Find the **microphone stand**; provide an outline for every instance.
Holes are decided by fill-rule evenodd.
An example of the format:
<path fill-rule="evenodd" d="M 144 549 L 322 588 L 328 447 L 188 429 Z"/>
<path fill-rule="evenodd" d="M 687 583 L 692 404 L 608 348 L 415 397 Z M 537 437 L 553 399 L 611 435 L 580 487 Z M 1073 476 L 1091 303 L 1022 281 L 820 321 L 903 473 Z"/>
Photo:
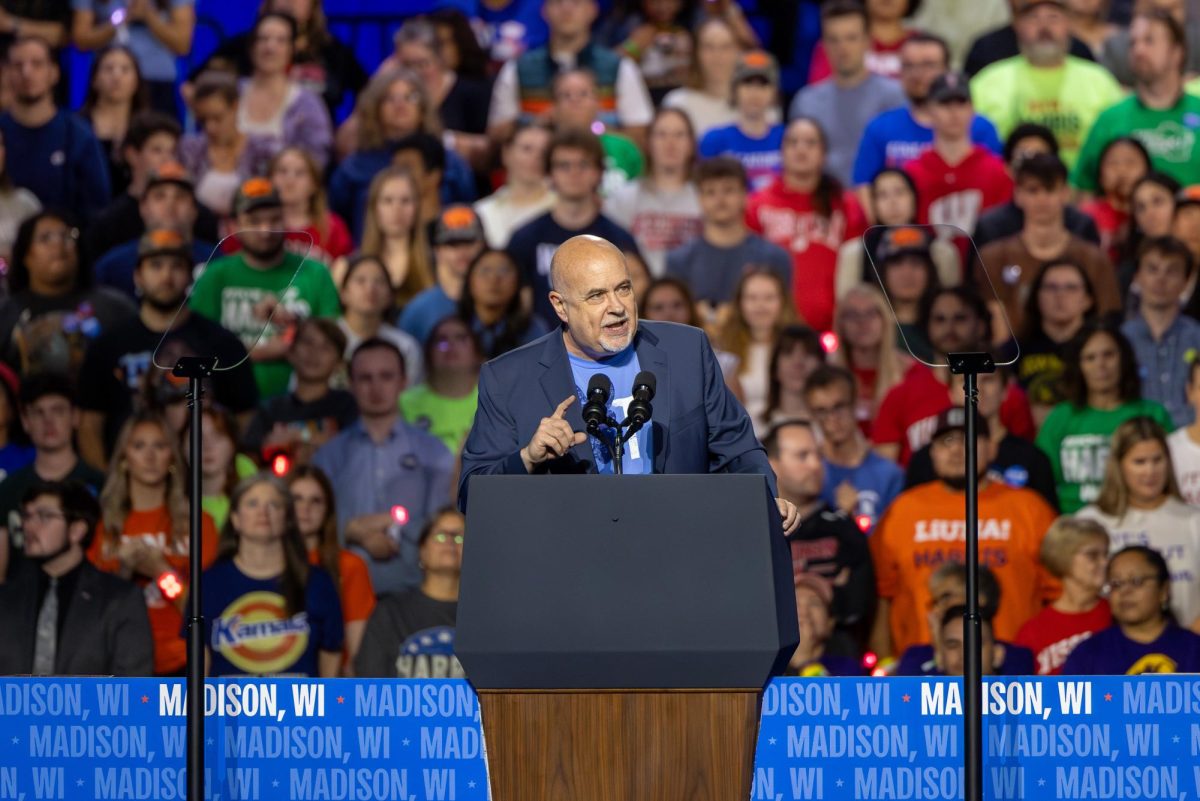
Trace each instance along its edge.
<path fill-rule="evenodd" d="M 217 362 L 216 357 L 193 357 L 181 357 L 172 371 L 174 376 L 189 379 L 188 401 L 190 418 L 190 463 L 189 592 L 187 614 L 188 627 L 186 693 L 187 700 L 186 743 L 187 801 L 203 801 L 205 796 L 204 765 L 204 667 L 205 663 L 204 628 L 201 599 L 202 547 L 202 472 L 201 468 L 203 379 L 211 377 Z"/>
<path fill-rule="evenodd" d="M 981 617 L 979 607 L 978 506 L 978 487 L 976 418 L 978 401 L 976 376 L 983 373 L 993 373 L 997 367 L 989 353 L 953 353 L 948 355 L 951 373 L 964 376 L 965 415 L 966 485 L 966 549 L 967 597 L 963 623 L 965 652 L 964 657 L 964 767 L 965 777 L 964 798 L 968 801 L 983 801 L 982 699 L 982 656 Z"/>
<path fill-rule="evenodd" d="M 622 437 L 622 429 L 623 423 L 618 423 L 612 416 L 608 416 L 603 424 L 613 433 L 609 436 L 603 432 L 599 424 L 588 427 L 588 433 L 602 442 L 608 451 L 612 460 L 615 475 L 623 475 L 624 443 L 628 437 Z"/>

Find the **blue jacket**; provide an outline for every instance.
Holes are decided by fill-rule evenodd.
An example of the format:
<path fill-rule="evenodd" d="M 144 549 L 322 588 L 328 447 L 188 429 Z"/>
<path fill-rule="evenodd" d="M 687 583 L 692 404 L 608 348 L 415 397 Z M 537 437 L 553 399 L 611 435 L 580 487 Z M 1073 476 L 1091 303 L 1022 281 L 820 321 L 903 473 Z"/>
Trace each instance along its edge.
<path fill-rule="evenodd" d="M 778 495 L 775 478 L 761 444 L 755 438 L 750 417 L 727 387 L 706 335 L 699 329 L 673 323 L 640 321 L 634 341 L 641 369 L 655 373 L 658 385 L 653 403 L 654 472 L 679 474 L 721 472 L 762 474 L 767 478 L 773 497 Z M 485 364 L 480 374 L 478 405 L 474 422 L 463 449 L 458 501 L 465 512 L 470 477 L 479 474 L 526 474 L 519 450 L 527 445 L 543 419 L 565 398 L 577 394 L 561 327 L 527 345 L 507 353 Z M 585 441 L 562 457 L 537 465 L 534 473 L 596 473 L 591 444 Z M 566 419 L 575 431 L 585 431 L 579 401 L 566 410 Z"/>

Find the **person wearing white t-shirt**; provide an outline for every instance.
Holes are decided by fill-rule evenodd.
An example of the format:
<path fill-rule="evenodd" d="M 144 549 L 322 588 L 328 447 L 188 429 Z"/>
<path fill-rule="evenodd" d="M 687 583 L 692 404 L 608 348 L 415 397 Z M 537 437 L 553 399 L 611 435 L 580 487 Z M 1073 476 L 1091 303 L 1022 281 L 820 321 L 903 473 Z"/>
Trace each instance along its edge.
<path fill-rule="evenodd" d="M 551 136 L 549 129 L 539 124 L 525 123 L 517 125 L 501 148 L 501 159 L 506 175 L 506 183 L 492 194 L 476 202 L 474 208 L 483 226 L 488 245 L 491 249 L 504 250 L 513 232 L 536 217 L 549 211 L 555 203 L 556 195 L 548 186 L 545 165 L 545 152 Z"/>
<path fill-rule="evenodd" d="M 1193 506 L 1200 506 L 1200 357 L 1194 357 L 1190 363 L 1187 387 L 1187 401 L 1198 412 L 1191 425 L 1178 429 L 1169 436 L 1168 441 L 1175 478 L 1181 495 L 1185 502 Z"/>
<path fill-rule="evenodd" d="M 1147 546 L 1160 552 L 1166 560 L 1171 576 L 1171 608 L 1179 625 L 1195 630 L 1200 628 L 1200 514 L 1183 502 L 1176 483 L 1165 433 L 1158 423 L 1148 417 L 1135 417 L 1121 424 L 1114 434 L 1104 481 L 1097 502 L 1081 509 L 1076 516 L 1099 521 L 1109 530 L 1112 553 L 1132 545 Z"/>

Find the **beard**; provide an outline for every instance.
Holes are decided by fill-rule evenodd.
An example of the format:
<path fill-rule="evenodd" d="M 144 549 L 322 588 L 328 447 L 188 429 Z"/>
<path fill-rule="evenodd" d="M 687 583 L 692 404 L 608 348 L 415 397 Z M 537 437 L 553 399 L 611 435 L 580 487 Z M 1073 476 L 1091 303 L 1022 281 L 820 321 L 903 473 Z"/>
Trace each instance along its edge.
<path fill-rule="evenodd" d="M 180 293 L 170 296 L 156 296 L 144 293 L 142 301 L 156 311 L 162 313 L 168 313 L 179 309 L 183 303 L 186 297 L 186 293 Z"/>
<path fill-rule="evenodd" d="M 1039 36 L 1035 41 L 1022 49 L 1022 53 L 1033 66 L 1052 66 L 1060 63 L 1067 53 L 1067 47 L 1061 42 Z"/>
<path fill-rule="evenodd" d="M 250 255 L 261 262 L 276 262 L 283 253 L 285 248 L 285 241 L 283 235 L 269 235 L 259 242 L 250 237 L 242 238 L 242 248 Z"/>

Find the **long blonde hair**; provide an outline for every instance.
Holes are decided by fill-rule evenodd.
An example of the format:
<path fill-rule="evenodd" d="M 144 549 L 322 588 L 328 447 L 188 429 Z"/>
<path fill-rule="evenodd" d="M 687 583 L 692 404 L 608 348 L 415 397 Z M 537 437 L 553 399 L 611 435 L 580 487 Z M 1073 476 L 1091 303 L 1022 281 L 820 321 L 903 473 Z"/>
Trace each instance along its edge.
<path fill-rule="evenodd" d="M 837 305 L 834 317 L 834 330 L 840 346 L 829 357 L 829 363 L 854 371 L 846 336 L 845 315 L 845 299 L 856 296 L 868 299 L 881 316 L 882 336 L 879 345 L 879 357 L 872 401 L 872 412 L 877 411 L 888 391 L 901 382 L 906 370 L 905 358 L 897 349 L 896 327 L 891 324 L 891 311 L 881 290 L 873 284 L 864 283 L 851 288 Z"/>
<path fill-rule="evenodd" d="M 1163 494 L 1178 500 L 1182 499 L 1175 476 L 1165 432 L 1157 422 L 1150 417 L 1140 416 L 1127 420 L 1118 426 L 1112 437 L 1109 454 L 1105 468 L 1105 475 L 1096 504 L 1101 511 L 1120 520 L 1124 517 L 1129 508 L 1129 492 L 1122 472 L 1121 463 L 1133 447 L 1143 442 L 1156 442 L 1162 450 L 1166 465 L 1166 481 Z"/>
<path fill-rule="evenodd" d="M 144 410 L 136 413 L 123 425 L 117 437 L 113 451 L 116 464 L 110 472 L 100 493 L 101 521 L 103 527 L 102 544 L 106 551 L 115 553 L 121 538 L 126 518 L 132 510 L 128 469 L 124 464 L 125 454 L 134 430 L 141 425 L 156 425 L 167 443 L 171 458 L 164 491 L 164 504 L 170 519 L 169 544 L 174 552 L 185 553 L 189 532 L 189 506 L 187 483 L 187 469 L 176 437 L 161 414 L 156 411 Z"/>
<path fill-rule="evenodd" d="M 428 90 L 414 72 L 401 68 L 394 68 L 376 74 L 359 95 L 354 114 L 358 130 L 357 147 L 358 152 L 381 149 L 387 144 L 387 136 L 380 121 L 380 108 L 387 94 L 395 82 L 404 81 L 417 96 L 420 115 L 418 130 L 441 137 L 441 125 L 437 110 L 433 108 Z"/>
<path fill-rule="evenodd" d="M 738 374 L 743 374 L 749 369 L 748 356 L 750 347 L 753 343 L 748 324 L 742 312 L 742 302 L 746 287 L 750 280 L 759 277 L 765 277 L 771 280 L 778 290 L 782 301 L 780 313 L 776 321 L 772 335 L 772 341 L 776 340 L 784 328 L 798 321 L 791 295 L 782 278 L 776 273 L 764 267 L 751 267 L 742 276 L 737 285 L 733 301 L 723 321 L 718 324 L 716 337 L 719 348 L 738 357 L 739 361 Z"/>
<path fill-rule="evenodd" d="M 407 181 L 415 203 L 413 227 L 409 235 L 408 262 L 406 273 L 401 281 L 391 281 L 396 284 L 395 293 L 397 305 L 403 305 L 412 299 L 415 295 L 433 284 L 432 269 L 425 228 L 421 221 L 421 198 L 420 189 L 414 176 L 405 167 L 391 166 L 379 172 L 370 183 L 360 253 L 383 259 L 385 238 L 377 219 L 375 210 L 385 184 L 392 180 L 401 179 Z"/>

